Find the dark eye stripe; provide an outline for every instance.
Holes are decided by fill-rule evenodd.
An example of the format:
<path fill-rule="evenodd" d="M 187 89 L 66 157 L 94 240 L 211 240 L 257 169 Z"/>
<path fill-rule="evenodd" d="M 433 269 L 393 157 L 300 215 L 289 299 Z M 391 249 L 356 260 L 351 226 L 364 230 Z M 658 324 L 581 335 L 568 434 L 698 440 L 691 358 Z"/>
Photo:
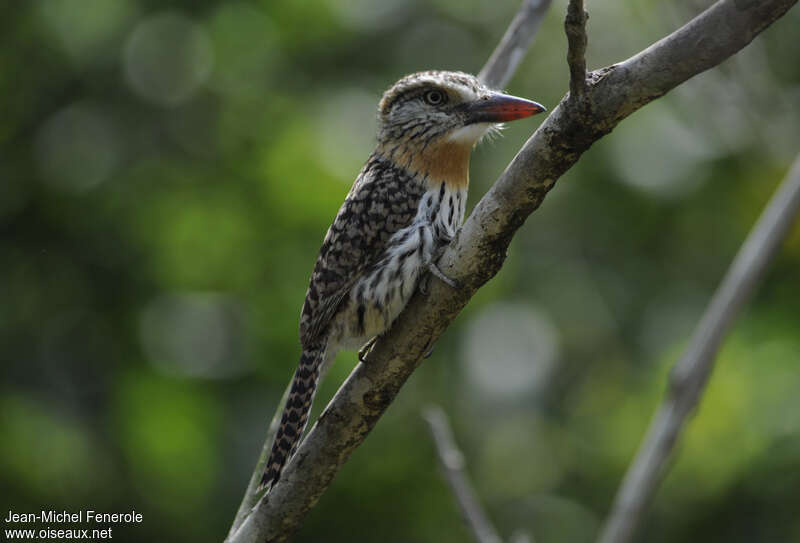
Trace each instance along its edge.
<path fill-rule="evenodd" d="M 408 89 L 394 96 L 383 108 L 384 113 L 390 111 L 395 105 L 413 100 L 422 98 L 427 103 L 429 103 L 425 97 L 432 92 L 440 93 L 442 100 L 436 104 L 431 105 L 440 105 L 446 103 L 448 100 L 448 96 L 445 91 L 436 87 L 431 87 L 429 83 L 428 85 Z"/>

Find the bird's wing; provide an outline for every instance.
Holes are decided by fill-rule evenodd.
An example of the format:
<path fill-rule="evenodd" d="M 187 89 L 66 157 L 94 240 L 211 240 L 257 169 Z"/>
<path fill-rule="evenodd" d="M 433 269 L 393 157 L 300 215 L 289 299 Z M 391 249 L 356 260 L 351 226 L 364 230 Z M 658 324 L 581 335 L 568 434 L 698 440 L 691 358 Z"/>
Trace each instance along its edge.
<path fill-rule="evenodd" d="M 424 187 L 406 171 L 381 156 L 373 154 L 360 173 L 327 233 L 317 259 L 311 278 L 300 318 L 300 339 L 303 346 L 313 345 L 322 337 L 341 304 L 363 273 L 378 260 L 385 249 L 392 234 L 409 225 L 415 216 Z"/>

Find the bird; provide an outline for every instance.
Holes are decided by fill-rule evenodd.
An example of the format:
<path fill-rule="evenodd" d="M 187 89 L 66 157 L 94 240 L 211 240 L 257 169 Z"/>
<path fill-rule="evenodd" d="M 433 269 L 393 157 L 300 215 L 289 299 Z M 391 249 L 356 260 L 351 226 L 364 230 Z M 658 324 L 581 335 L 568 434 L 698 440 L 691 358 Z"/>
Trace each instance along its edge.
<path fill-rule="evenodd" d="M 469 158 L 474 147 L 485 135 L 498 130 L 501 123 L 526 118 L 546 110 L 536 102 L 494 91 L 470 74 L 450 71 L 425 71 L 404 76 L 384 93 L 378 107 L 377 143 L 357 177 L 326 234 L 315 263 L 300 316 L 299 333 L 302 351 L 258 490 L 269 490 L 276 484 L 286 463 L 295 453 L 308 419 L 317 386 L 339 349 L 360 349 L 358 357 L 362 362 L 377 337 L 384 333 L 405 307 L 423 277 L 435 276 L 455 289 L 459 286 L 439 269 L 436 262 L 464 220 L 469 182 Z"/>

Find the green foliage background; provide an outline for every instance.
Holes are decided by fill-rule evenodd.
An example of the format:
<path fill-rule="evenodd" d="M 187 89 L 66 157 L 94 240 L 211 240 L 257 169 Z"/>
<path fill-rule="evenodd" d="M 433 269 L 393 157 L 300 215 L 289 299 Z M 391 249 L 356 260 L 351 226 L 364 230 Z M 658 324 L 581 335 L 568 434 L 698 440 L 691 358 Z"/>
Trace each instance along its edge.
<path fill-rule="evenodd" d="M 53 509 L 143 512 L 144 524 L 115 528 L 115 541 L 220 541 L 227 532 L 271 415 L 298 358 L 297 319 L 311 268 L 324 232 L 372 146 L 375 106 L 383 90 L 406 72 L 434 68 L 479 71 L 517 7 L 517 2 L 366 0 L 192 2 L 43 0 L 0 4 L 0 504 L 5 514 Z M 447 409 L 481 499 L 503 535 L 525 530 L 539 543 L 591 542 L 665 386 L 668 367 L 676 360 L 725 268 L 800 147 L 800 12 L 795 8 L 741 54 L 634 115 L 584 156 L 522 229 L 499 276 L 478 293 L 308 518 L 297 541 L 465 541 L 469 538 L 441 476 L 419 409 L 432 401 Z M 796 227 L 758 294 L 725 343 L 709 390 L 647 519 L 643 541 L 800 541 L 800 228 Z M 709 2 L 626 1 L 591 4 L 589 66 L 595 68 L 626 58 L 688 20 Z M 561 2 L 556 2 L 508 91 L 554 107 L 567 88 Z M 536 118 L 509 125 L 502 139 L 479 147 L 473 158 L 471 203 L 475 204 L 541 119 Z M 354 353 L 343 353 L 317 397 L 317 413 L 353 366 Z"/>

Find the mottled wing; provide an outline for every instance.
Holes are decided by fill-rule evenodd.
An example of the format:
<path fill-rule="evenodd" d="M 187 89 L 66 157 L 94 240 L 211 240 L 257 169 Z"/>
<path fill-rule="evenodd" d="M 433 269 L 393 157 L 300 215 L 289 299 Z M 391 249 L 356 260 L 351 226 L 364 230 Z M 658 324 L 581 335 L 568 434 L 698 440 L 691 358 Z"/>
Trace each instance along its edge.
<path fill-rule="evenodd" d="M 378 260 L 385 249 L 392 234 L 410 224 L 414 217 L 424 189 L 406 170 L 399 168 L 383 157 L 373 154 L 360 173 L 327 233 L 317 259 L 301 314 L 300 327 L 300 341 L 305 346 L 314 345 L 321 338 L 346 297 L 359 278 Z"/>

